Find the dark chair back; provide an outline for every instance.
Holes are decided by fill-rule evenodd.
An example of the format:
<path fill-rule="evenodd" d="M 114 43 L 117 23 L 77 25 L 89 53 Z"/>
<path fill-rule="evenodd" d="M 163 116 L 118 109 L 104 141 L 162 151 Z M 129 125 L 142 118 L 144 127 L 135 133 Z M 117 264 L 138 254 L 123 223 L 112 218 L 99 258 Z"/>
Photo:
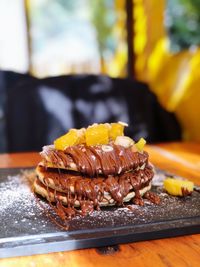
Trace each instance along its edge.
<path fill-rule="evenodd" d="M 63 134 L 70 128 L 78 128 L 85 127 L 93 123 L 123 121 L 130 124 L 125 133 L 137 141 L 140 137 L 144 137 L 148 142 L 161 142 L 174 140 L 178 140 L 182 137 L 179 125 L 174 115 L 164 110 L 159 104 L 154 94 L 151 93 L 147 85 L 130 79 L 120 79 L 110 78 L 106 76 L 84 75 L 70 75 L 41 79 L 32 79 L 14 87 L 7 92 L 6 116 L 7 150 L 10 151 L 28 151 L 41 150 L 42 146 L 48 144 L 52 143 L 54 139 Z"/>

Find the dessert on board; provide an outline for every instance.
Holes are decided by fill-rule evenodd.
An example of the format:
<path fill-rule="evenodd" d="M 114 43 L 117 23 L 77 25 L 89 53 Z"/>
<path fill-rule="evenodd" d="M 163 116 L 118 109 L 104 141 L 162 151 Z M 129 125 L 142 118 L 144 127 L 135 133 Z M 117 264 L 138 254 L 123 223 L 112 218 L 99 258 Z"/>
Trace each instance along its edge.
<path fill-rule="evenodd" d="M 154 169 L 152 165 L 149 161 L 148 153 L 144 151 L 145 140 L 142 138 L 136 143 L 129 137 L 124 135 L 124 129 L 127 125 L 121 122 L 116 123 L 94 124 L 87 128 L 77 129 L 72 129 L 64 135 L 55 140 L 53 145 L 44 146 L 41 155 L 42 159 L 36 169 L 37 177 L 34 182 L 34 191 L 38 194 L 47 199 L 58 215 L 63 219 L 69 219 L 77 214 L 86 215 L 94 210 L 98 210 L 103 206 L 112 206 L 110 205 L 122 206 L 129 201 L 135 204 L 144 205 L 143 197 L 148 197 L 158 203 L 158 199 L 149 193 L 154 173 Z"/>

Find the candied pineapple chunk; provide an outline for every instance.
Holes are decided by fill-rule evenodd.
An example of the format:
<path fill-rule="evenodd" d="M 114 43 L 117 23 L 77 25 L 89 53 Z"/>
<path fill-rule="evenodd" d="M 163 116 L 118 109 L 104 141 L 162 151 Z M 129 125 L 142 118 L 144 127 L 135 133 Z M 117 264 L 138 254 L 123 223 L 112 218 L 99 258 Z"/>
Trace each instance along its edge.
<path fill-rule="evenodd" d="M 146 143 L 146 140 L 144 138 L 140 138 L 140 139 L 135 145 L 138 150 L 138 151 L 142 152 Z"/>
<path fill-rule="evenodd" d="M 168 178 L 164 180 L 164 188 L 170 195 L 177 196 L 182 196 L 190 194 L 193 191 L 194 187 L 194 183 L 190 181 L 187 181 L 179 180 L 171 178 Z"/>
<path fill-rule="evenodd" d="M 82 128 L 78 130 L 79 140 L 79 144 L 81 144 L 85 143 L 85 133 L 86 129 L 84 128 Z"/>
<path fill-rule="evenodd" d="M 124 134 L 124 125 L 120 123 L 111 123 L 110 126 L 111 126 L 109 132 L 109 136 L 112 140 L 116 141 L 114 140 L 119 136 L 123 136 Z"/>
<path fill-rule="evenodd" d="M 85 136 L 86 144 L 89 146 L 103 144 L 108 144 L 109 140 L 109 136 L 108 134 L 109 132 L 108 127 L 104 124 L 95 124 L 87 128 L 85 132 Z"/>
<path fill-rule="evenodd" d="M 83 128 L 79 130 L 73 129 L 72 128 L 69 132 L 55 140 L 54 143 L 56 149 L 59 150 L 65 150 L 66 147 L 76 145 L 81 143 L 84 142 L 84 132 Z"/>
<path fill-rule="evenodd" d="M 80 144 L 85 144 L 89 146 L 96 145 L 104 145 L 109 143 L 109 139 L 113 140 L 115 141 L 118 136 L 123 136 L 124 127 L 127 126 L 125 123 L 119 122 L 117 123 L 111 123 L 98 124 L 96 123 L 90 126 L 86 129 L 85 128 L 77 129 L 73 129 L 69 130 L 69 132 L 55 140 L 54 143 L 56 149 L 58 150 L 62 150 L 64 151 L 68 146 L 72 146 Z"/>

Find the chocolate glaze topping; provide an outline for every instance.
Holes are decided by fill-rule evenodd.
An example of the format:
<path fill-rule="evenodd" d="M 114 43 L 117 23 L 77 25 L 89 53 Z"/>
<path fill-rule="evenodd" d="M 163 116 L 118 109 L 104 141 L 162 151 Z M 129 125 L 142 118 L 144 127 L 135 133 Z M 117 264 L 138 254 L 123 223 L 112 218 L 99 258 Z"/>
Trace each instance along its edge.
<path fill-rule="evenodd" d="M 183 187 L 181 188 L 182 194 L 183 198 L 184 197 L 192 194 L 192 191 L 190 191 L 187 189 Z"/>
<path fill-rule="evenodd" d="M 92 177 L 101 174 L 105 176 L 112 174 L 118 174 L 135 169 L 143 165 L 148 163 L 148 154 L 145 152 L 141 153 L 133 151 L 131 147 L 127 148 L 118 145 L 112 144 L 104 146 L 87 146 L 82 144 L 75 146 L 66 148 L 65 152 L 56 150 L 51 146 L 47 146 L 43 148 L 41 155 L 44 160 L 45 165 L 49 162 L 53 163 L 54 167 L 59 167 L 61 163 L 66 167 L 64 168 L 69 168 L 71 163 L 75 163 L 77 170 L 82 173 L 86 174 Z"/>
<path fill-rule="evenodd" d="M 139 191 L 140 190 L 145 187 L 148 186 L 153 177 L 153 172 L 152 168 L 149 164 L 144 170 L 133 171 L 129 172 L 116 176 L 110 175 L 107 177 L 95 177 L 92 179 L 89 177 L 84 177 L 77 173 L 73 173 L 59 172 L 55 168 L 54 170 L 44 169 L 44 167 L 39 167 L 40 172 L 43 173 L 44 179 L 44 186 L 38 179 L 37 183 L 42 186 L 47 190 L 48 195 L 54 193 L 54 200 L 56 204 L 53 209 L 62 217 L 62 220 L 64 216 L 66 219 L 70 218 L 78 212 L 83 215 L 87 214 L 95 209 L 99 209 L 99 203 L 107 201 L 111 205 L 114 199 L 115 205 L 122 206 L 123 204 L 123 200 L 131 191 L 135 191 L 135 198 L 132 199 L 135 204 L 136 199 L 141 199 Z M 64 196 L 67 200 L 67 208 L 62 205 L 60 199 L 61 196 Z M 75 209 L 75 203 L 78 199 L 80 206 L 80 210 Z M 51 190 L 50 185 L 53 179 L 55 188 Z"/>
<path fill-rule="evenodd" d="M 133 191 L 136 195 L 132 198 L 132 202 L 142 206 L 144 202 L 140 194 L 140 190 L 148 186 L 152 179 L 154 174 L 153 167 L 148 162 L 148 155 L 146 152 L 140 153 L 130 147 L 128 148 L 110 143 L 109 145 L 87 146 L 83 144 L 71 147 L 67 147 L 64 151 L 58 151 L 52 146 L 46 146 L 41 153 L 43 161 L 42 166 L 38 165 L 39 177 L 36 181 L 36 184 L 47 192 L 49 203 L 53 209 L 62 220 L 67 223 L 69 219 L 77 214 L 85 215 L 91 212 L 95 209 L 100 209 L 100 204 L 104 203 L 107 205 L 115 203 L 114 205 L 123 206 L 125 197 Z M 153 194 L 145 194 L 145 197 L 151 201 L 158 204 L 160 200 Z M 68 204 L 63 206 L 62 200 L 63 196 Z M 70 171 L 72 169 L 75 171 Z"/>

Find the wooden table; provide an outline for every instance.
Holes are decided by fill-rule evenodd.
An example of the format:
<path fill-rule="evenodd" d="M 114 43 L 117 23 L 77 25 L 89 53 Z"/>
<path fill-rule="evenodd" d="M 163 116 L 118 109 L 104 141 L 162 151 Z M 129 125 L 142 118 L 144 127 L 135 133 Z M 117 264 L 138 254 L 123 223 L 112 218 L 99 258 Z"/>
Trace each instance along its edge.
<path fill-rule="evenodd" d="M 154 266 L 158 267 L 163 266 L 173 266 L 180 267 L 189 266 L 200 267 L 200 234 L 193 235 L 174 238 L 169 238 L 158 240 L 133 243 L 123 245 L 119 245 L 119 249 L 116 253 L 113 249 L 110 253 L 103 255 L 96 249 L 88 249 L 73 251 L 23 257 L 19 257 L 0 260 L 0 267 L 17 266 L 24 267 L 22 266 L 38 267 L 43 266 L 47 267 L 52 266 L 69 266 L 73 267 L 77 266 L 86 267 L 96 266 L 94 267 L 111 266 L 126 266 L 124 267 L 134 266 L 138 267 L 143 266 Z M 191 180 L 200 185 L 200 144 L 190 143 L 169 143 L 167 144 L 162 144 L 147 147 L 152 162 L 157 166 L 161 168 L 183 176 Z M 38 154 L 34 153 L 23 153 L 19 154 L 8 154 L 0 155 L 0 167 L 19 167 L 32 166 L 36 165 L 40 158 Z"/>

